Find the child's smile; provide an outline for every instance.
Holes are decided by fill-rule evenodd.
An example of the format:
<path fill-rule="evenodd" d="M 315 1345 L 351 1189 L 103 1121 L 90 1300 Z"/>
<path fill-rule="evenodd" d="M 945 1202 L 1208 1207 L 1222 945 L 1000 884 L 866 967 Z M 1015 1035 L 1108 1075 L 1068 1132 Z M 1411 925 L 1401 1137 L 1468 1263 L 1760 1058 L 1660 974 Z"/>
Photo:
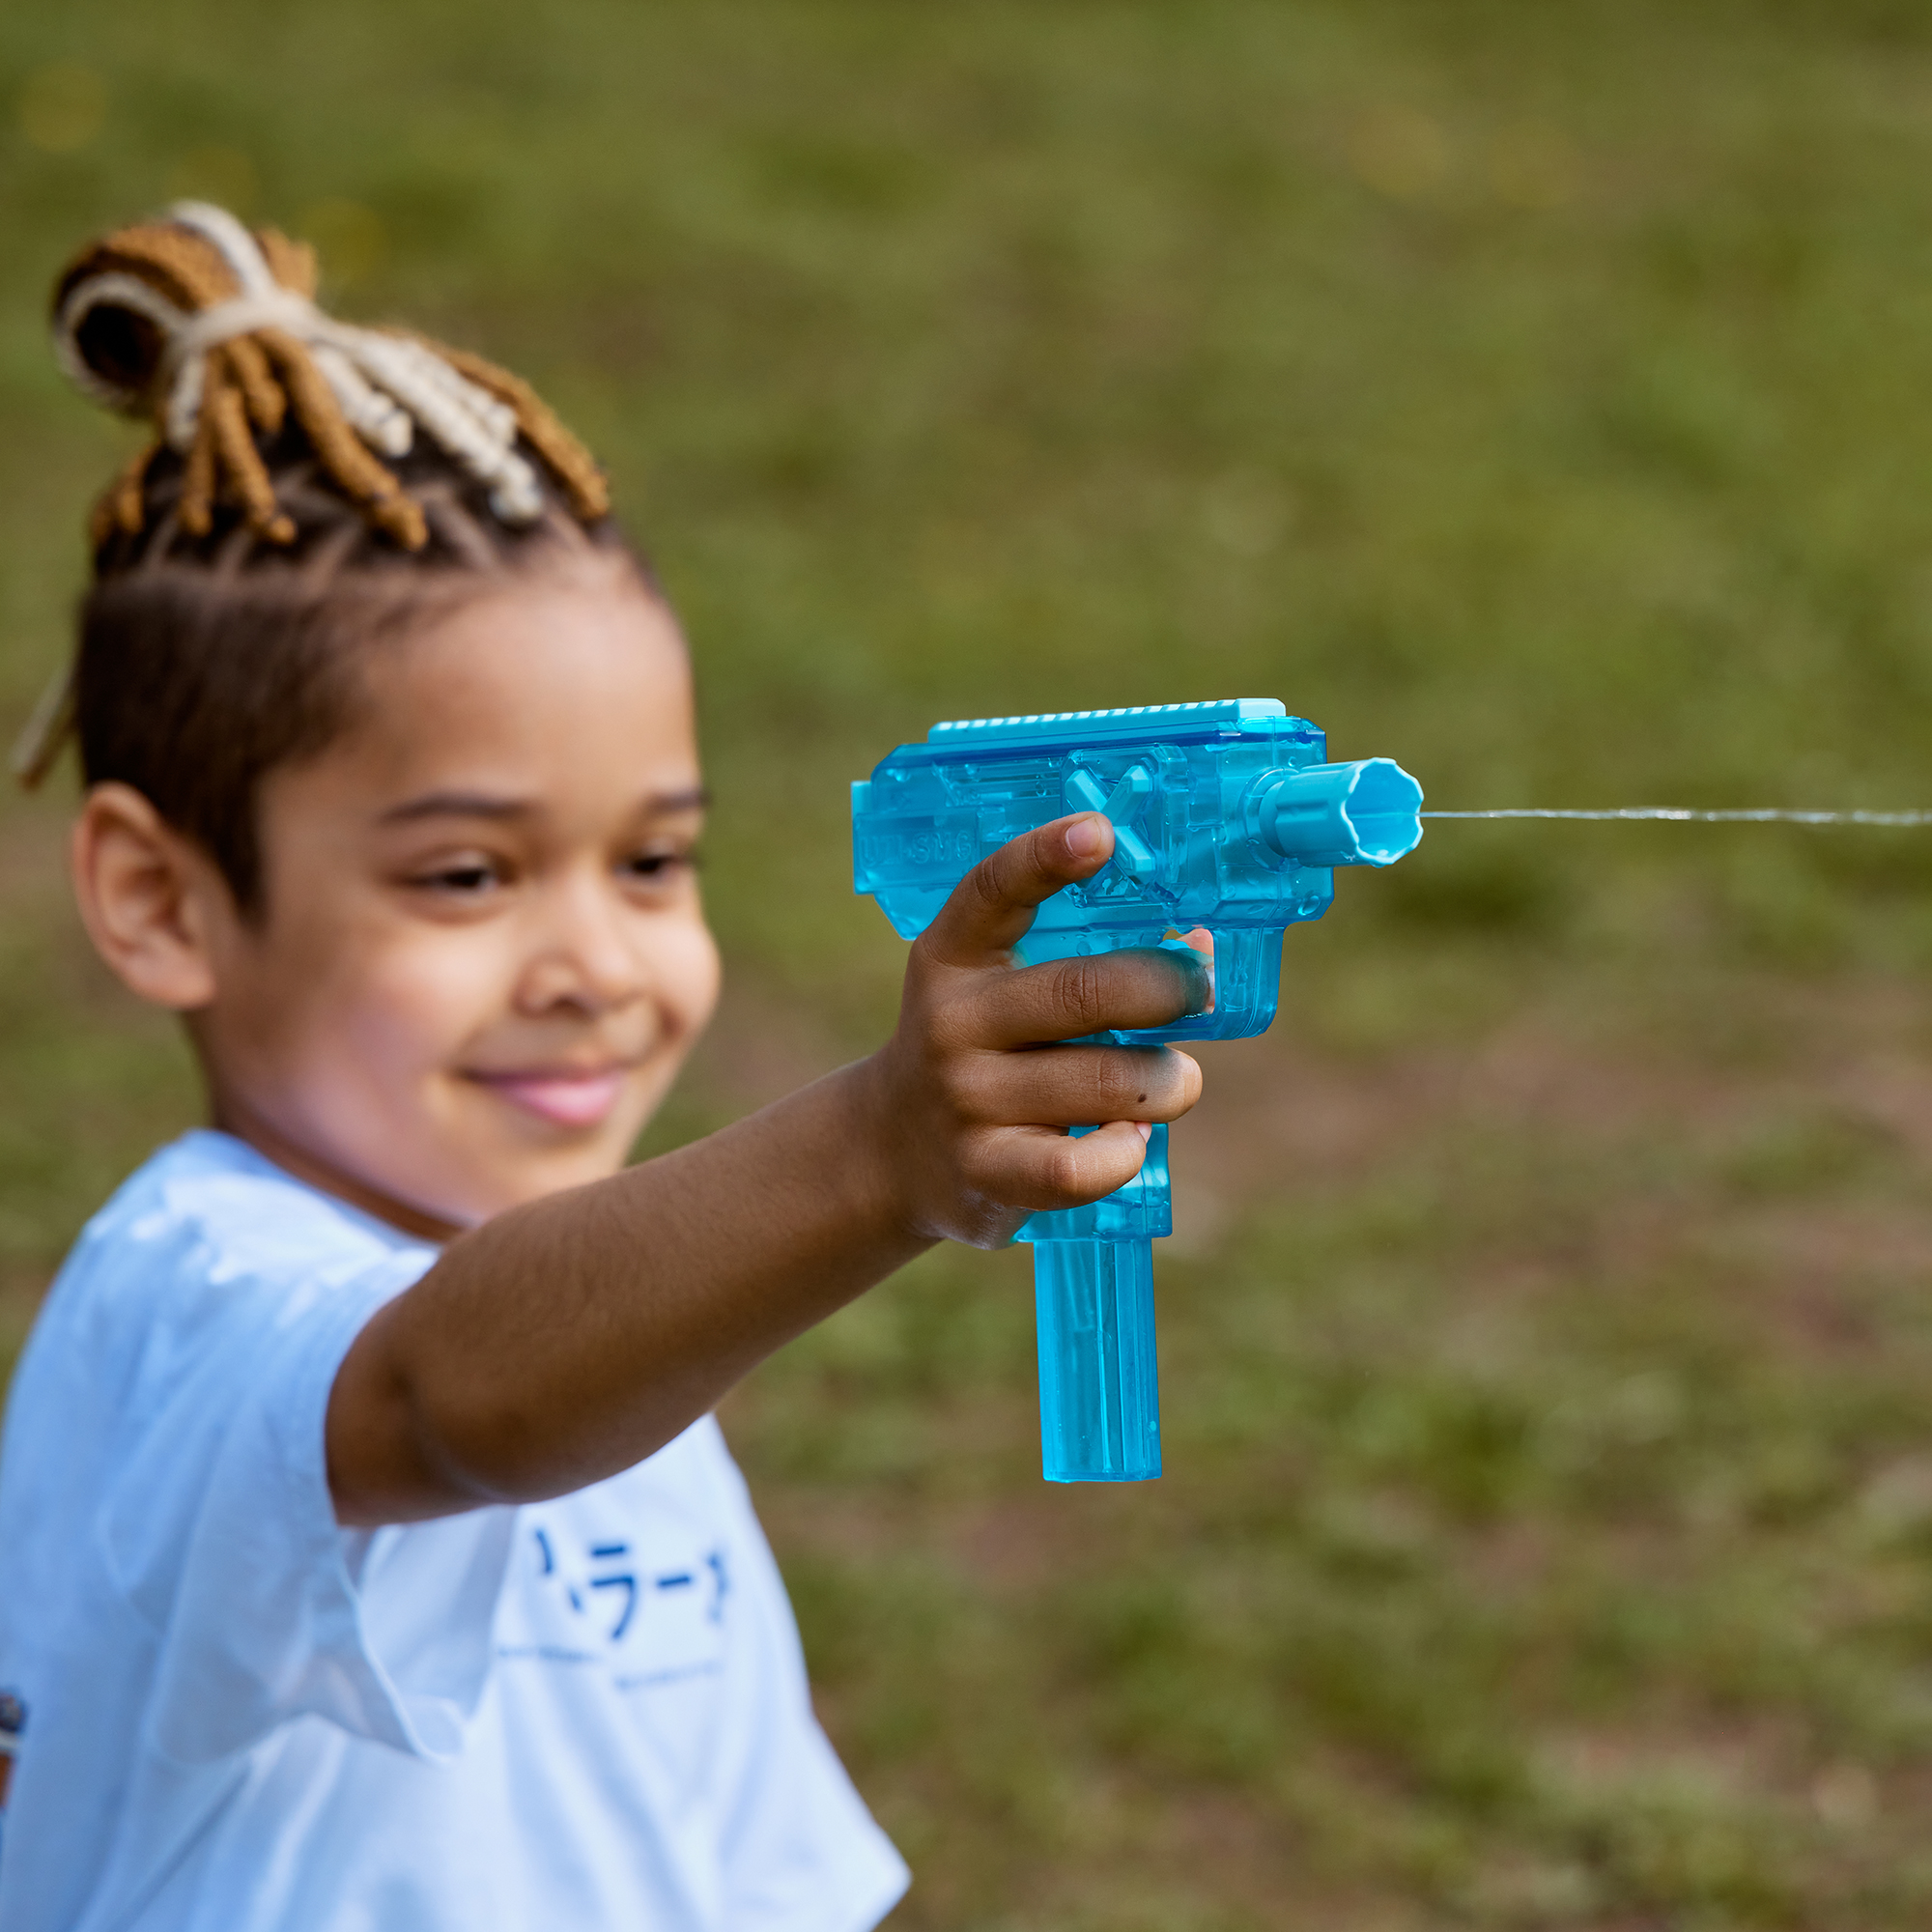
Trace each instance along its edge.
<path fill-rule="evenodd" d="M 473 1070 L 470 1077 L 539 1117 L 569 1127 L 601 1123 L 621 1098 L 629 1066 L 623 1063 L 588 1068 L 542 1067 L 512 1071 Z"/>
<path fill-rule="evenodd" d="M 515 1204 L 613 1172 L 668 1085 L 715 1002 L 718 970 L 692 867 L 703 809 L 684 647 L 667 611 L 612 572 L 579 581 L 516 584 L 365 654 L 365 707 L 355 728 L 312 761 L 273 772 L 260 801 L 268 906 L 259 926 L 213 906 L 214 996 L 191 1016 L 212 1074 L 217 1121 L 292 1170 L 389 1218 L 430 1234 L 470 1224 Z"/>

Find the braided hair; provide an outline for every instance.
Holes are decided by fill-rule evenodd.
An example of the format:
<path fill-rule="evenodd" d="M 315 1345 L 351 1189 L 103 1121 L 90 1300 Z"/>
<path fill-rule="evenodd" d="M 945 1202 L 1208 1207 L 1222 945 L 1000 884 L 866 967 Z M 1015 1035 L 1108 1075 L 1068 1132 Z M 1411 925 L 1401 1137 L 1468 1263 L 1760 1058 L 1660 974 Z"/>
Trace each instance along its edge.
<path fill-rule="evenodd" d="M 98 402 L 154 423 L 156 433 L 102 494 L 90 524 L 93 568 L 71 668 L 44 697 L 14 755 L 20 781 L 37 785 L 73 735 L 86 782 L 125 781 L 212 856 L 244 915 L 263 910 L 255 798 L 270 770 L 318 754 L 354 722 L 358 653 L 525 575 L 611 571 L 658 595 L 647 565 L 614 526 L 602 471 L 526 383 L 478 357 L 402 331 L 345 326 L 314 305 L 314 251 L 271 230 L 253 232 L 209 204 L 188 203 L 89 245 L 58 280 L 53 298 L 55 354 L 76 385 Z"/>

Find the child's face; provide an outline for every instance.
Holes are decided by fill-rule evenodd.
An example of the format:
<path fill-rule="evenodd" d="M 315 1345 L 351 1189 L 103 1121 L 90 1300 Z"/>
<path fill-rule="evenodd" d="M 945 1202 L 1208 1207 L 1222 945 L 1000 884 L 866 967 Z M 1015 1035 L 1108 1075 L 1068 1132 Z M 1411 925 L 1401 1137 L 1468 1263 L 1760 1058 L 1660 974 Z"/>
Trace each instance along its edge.
<path fill-rule="evenodd" d="M 223 918 L 212 937 L 216 996 L 192 1020 L 220 1122 L 296 1171 L 407 1226 L 437 1233 L 617 1170 L 714 1008 L 719 967 L 692 866 L 702 808 L 687 654 L 668 611 L 623 580 L 601 578 L 516 587 L 461 610 L 370 659 L 362 722 L 313 761 L 271 773 L 260 801 L 268 913 L 259 927 Z"/>

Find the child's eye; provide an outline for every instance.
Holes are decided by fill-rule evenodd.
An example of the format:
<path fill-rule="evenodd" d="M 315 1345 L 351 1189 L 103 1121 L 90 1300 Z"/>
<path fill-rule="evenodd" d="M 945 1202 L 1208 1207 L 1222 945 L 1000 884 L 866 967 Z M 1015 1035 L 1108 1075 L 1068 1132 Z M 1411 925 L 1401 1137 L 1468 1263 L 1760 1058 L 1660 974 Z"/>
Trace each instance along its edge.
<path fill-rule="evenodd" d="M 666 884 L 696 866 L 696 855 L 689 850 L 675 851 L 657 850 L 635 853 L 623 861 L 620 869 L 627 877 L 655 885 Z"/>
<path fill-rule="evenodd" d="M 465 860 L 438 867 L 415 876 L 412 883 L 426 890 L 455 896 L 477 896 L 505 882 L 502 869 L 493 862 L 478 858 Z"/>

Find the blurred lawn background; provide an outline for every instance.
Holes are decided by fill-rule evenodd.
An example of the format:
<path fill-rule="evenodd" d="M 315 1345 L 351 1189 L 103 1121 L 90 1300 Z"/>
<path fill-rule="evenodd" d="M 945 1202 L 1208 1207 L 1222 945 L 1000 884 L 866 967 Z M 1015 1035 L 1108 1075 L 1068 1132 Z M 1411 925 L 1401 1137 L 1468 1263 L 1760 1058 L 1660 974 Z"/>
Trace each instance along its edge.
<path fill-rule="evenodd" d="M 1904 1 L 1074 0 L 919 8 L 887 0 L 73 0 L 0 16 L 0 718 L 11 731 L 62 654 L 86 503 L 128 440 L 62 389 L 44 347 L 44 291 L 84 236 L 185 191 L 318 240 L 335 303 L 354 318 L 406 317 L 526 371 L 606 456 L 696 639 L 716 812 L 708 889 L 733 977 L 729 1005 L 652 1144 L 698 1133 L 875 1041 L 891 1014 L 901 949 L 849 886 L 844 782 L 943 715 L 1271 695 L 1325 725 L 1335 756 L 1397 755 L 1440 804 L 1932 806 L 1932 8 Z M 1345 875 L 1332 916 L 1293 936 L 1275 1033 L 1210 1056 L 1208 1099 L 1176 1136 L 1180 1228 L 1159 1264 L 1169 1477 L 1151 1489 L 1047 1491 L 1037 1480 L 1025 1257 L 939 1253 L 768 1366 L 726 1414 L 793 1584 L 828 1725 L 919 1877 L 895 1924 L 1004 1932 L 1216 1932 L 1283 1927 L 1899 1928 L 1932 1923 L 1932 837 L 1736 828 L 1442 825 L 1391 875 Z M 197 1104 L 181 1049 L 91 964 L 58 877 L 69 780 L 0 809 L 0 1356 L 89 1209 Z"/>

